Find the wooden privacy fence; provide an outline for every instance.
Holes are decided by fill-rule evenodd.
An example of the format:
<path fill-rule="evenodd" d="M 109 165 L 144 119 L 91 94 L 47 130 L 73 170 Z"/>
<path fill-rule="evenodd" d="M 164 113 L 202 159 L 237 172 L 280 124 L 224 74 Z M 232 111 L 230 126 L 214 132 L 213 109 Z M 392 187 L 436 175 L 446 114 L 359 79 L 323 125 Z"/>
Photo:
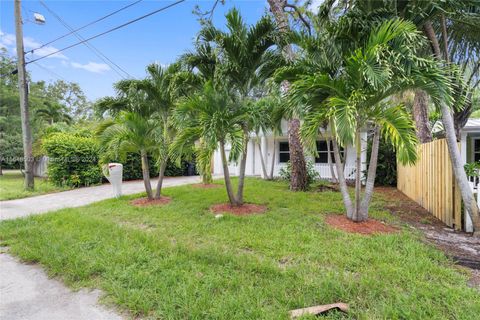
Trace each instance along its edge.
<path fill-rule="evenodd" d="M 429 143 L 422 144 L 417 147 L 417 151 L 419 157 L 416 164 L 412 166 L 404 166 L 398 163 L 397 168 L 397 188 L 428 211 L 447 225 L 456 229 L 462 229 L 461 197 L 458 186 L 456 184 L 445 139 L 440 139 Z"/>

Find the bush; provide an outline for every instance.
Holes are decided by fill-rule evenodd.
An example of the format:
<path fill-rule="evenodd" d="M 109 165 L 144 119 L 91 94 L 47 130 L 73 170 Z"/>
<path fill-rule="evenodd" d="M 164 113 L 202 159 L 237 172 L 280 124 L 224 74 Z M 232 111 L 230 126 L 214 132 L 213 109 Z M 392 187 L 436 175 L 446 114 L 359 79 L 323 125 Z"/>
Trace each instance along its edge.
<path fill-rule="evenodd" d="M 142 179 L 142 175 L 141 160 L 140 155 L 136 153 L 129 153 L 124 160 L 118 159 L 110 161 L 108 162 L 117 162 L 123 164 L 123 180 L 133 180 Z M 158 175 L 158 170 L 154 160 L 149 157 L 149 161 L 150 177 L 154 177 Z"/>
<path fill-rule="evenodd" d="M 309 186 L 314 182 L 320 178 L 319 174 L 315 169 L 314 165 L 311 161 L 306 163 L 307 171 L 307 186 Z M 285 167 L 282 167 L 279 172 L 280 177 L 285 180 L 290 181 L 291 177 L 292 166 L 290 161 L 288 161 Z"/>
<path fill-rule="evenodd" d="M 395 186 L 397 179 L 397 168 L 396 153 L 394 148 L 392 144 L 384 139 L 380 139 L 379 149 L 378 154 L 378 158 L 375 182 L 376 185 L 387 186 Z M 371 145 L 372 147 L 371 139 L 369 139 L 367 151 L 367 171 L 363 174 L 367 175 L 368 167 L 370 159 L 371 151 Z"/>
<path fill-rule="evenodd" d="M 90 137 L 84 137 L 73 134 L 60 132 L 54 133 L 43 139 L 42 146 L 46 154 L 49 158 L 48 169 L 48 178 L 57 185 L 74 187 L 87 186 L 101 183 L 102 179 L 102 174 L 101 169 L 98 163 L 99 148 L 95 139 Z"/>
<path fill-rule="evenodd" d="M 464 168 L 467 176 L 472 177 L 479 177 L 480 175 L 480 162 L 471 162 L 473 163 L 468 163 L 464 165 Z"/>
<path fill-rule="evenodd" d="M 128 153 L 125 160 L 115 159 L 108 162 L 117 162 L 123 164 L 123 180 L 131 180 L 142 179 L 142 175 L 141 162 L 140 155 L 135 153 Z M 188 175 L 188 162 L 183 160 L 180 167 L 171 161 L 168 161 L 167 166 L 165 170 L 165 176 L 181 176 Z M 158 166 L 155 160 L 149 157 L 149 161 L 150 177 L 154 178 L 158 177 Z"/>

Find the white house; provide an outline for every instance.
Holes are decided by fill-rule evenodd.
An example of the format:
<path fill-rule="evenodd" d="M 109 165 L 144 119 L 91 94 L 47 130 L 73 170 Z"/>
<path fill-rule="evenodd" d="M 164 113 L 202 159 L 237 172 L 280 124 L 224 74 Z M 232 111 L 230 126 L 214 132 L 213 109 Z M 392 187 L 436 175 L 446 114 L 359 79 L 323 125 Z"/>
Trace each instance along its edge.
<path fill-rule="evenodd" d="M 461 131 L 461 137 L 460 142 L 461 150 L 461 154 L 465 163 L 476 162 L 480 161 L 480 119 L 469 119 L 464 127 Z"/>
<path fill-rule="evenodd" d="M 261 164 L 260 150 L 257 141 L 260 143 L 268 173 L 270 172 L 273 154 L 275 152 L 274 176 L 278 176 L 281 168 L 285 166 L 289 159 L 288 132 L 288 126 L 286 121 L 282 121 L 282 134 L 274 138 L 271 133 L 257 137 L 253 133 L 248 145 L 246 169 L 246 175 L 251 176 L 263 176 Z M 328 163 L 328 153 L 326 139 L 329 135 L 328 131 L 319 135 L 317 142 L 318 157 L 309 157 L 307 160 L 313 163 L 317 171 L 322 179 L 331 179 L 331 172 Z M 355 173 L 355 150 L 353 145 L 349 145 L 342 151 L 346 153 L 345 174 L 345 178 L 353 180 Z M 362 150 L 362 154 L 361 158 L 362 164 L 362 173 L 366 168 L 367 133 L 363 131 L 361 140 Z M 213 164 L 213 173 L 221 175 L 223 171 L 220 152 L 217 150 L 214 155 Z M 231 175 L 238 175 L 239 165 L 230 162 L 229 167 L 229 171 Z M 334 160 L 332 146 L 330 150 L 332 162 Z M 229 146 L 226 146 L 227 156 L 228 158 Z"/>
<path fill-rule="evenodd" d="M 460 146 L 461 154 L 464 163 L 480 162 L 480 119 L 469 119 L 464 127 L 461 131 L 460 140 Z M 471 186 L 477 200 L 477 202 L 480 206 L 480 198 L 479 181 L 478 177 L 469 177 L 471 184 Z M 469 232 L 473 232 L 473 227 L 472 222 L 468 215 L 465 215 L 465 231 Z"/>

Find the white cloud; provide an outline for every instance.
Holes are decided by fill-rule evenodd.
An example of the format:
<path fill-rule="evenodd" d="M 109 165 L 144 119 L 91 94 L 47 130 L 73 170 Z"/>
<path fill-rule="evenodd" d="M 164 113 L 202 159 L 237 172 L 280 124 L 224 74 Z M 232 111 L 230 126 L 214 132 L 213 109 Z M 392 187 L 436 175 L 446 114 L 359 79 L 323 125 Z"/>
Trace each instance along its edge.
<path fill-rule="evenodd" d="M 87 64 L 83 64 L 75 62 L 71 62 L 72 67 L 79 69 L 83 69 L 90 72 L 97 73 L 103 73 L 110 70 L 112 69 L 106 64 L 102 63 L 88 62 Z"/>
<path fill-rule="evenodd" d="M 4 47 L 13 52 L 16 52 L 16 39 L 14 34 L 5 33 L 0 30 L 0 47 Z M 24 37 L 24 48 L 26 52 L 31 51 L 29 50 L 35 49 L 43 45 L 30 37 Z M 52 46 L 46 46 L 42 48 L 34 51 L 33 55 L 37 57 L 45 56 L 52 53 L 53 53 L 59 50 Z M 47 58 L 55 58 L 67 60 L 69 59 L 62 53 L 55 53 Z"/>
<path fill-rule="evenodd" d="M 24 37 L 24 43 L 25 51 L 27 52 L 30 50 L 38 48 L 42 46 L 42 44 L 29 37 Z M 58 49 L 52 46 L 45 46 L 45 47 L 38 49 L 33 52 L 33 56 L 34 55 L 39 57 L 44 56 L 55 52 L 59 50 Z M 55 53 L 48 57 L 50 58 L 68 59 L 61 51 L 60 53 Z"/>

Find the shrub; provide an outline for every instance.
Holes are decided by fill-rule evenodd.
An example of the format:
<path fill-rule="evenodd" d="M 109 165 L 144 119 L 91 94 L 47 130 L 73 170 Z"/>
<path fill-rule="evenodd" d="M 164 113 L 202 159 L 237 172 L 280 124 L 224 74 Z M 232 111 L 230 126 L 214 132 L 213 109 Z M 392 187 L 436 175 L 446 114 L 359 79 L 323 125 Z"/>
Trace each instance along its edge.
<path fill-rule="evenodd" d="M 48 171 L 49 180 L 58 185 L 75 187 L 92 185 L 100 183 L 102 180 L 101 168 L 98 164 L 99 147 L 95 139 L 90 137 L 84 137 L 69 133 L 60 133 L 54 133 L 43 139 L 42 146 L 46 154 L 49 158 Z"/>
<path fill-rule="evenodd" d="M 471 162 L 473 163 L 468 163 L 464 165 L 464 168 L 467 176 L 475 177 L 479 177 L 480 175 L 480 162 Z"/>
<path fill-rule="evenodd" d="M 394 148 L 392 144 L 384 139 L 380 139 L 378 155 L 377 169 L 376 173 L 375 182 L 376 185 L 389 186 L 395 186 L 397 179 L 397 168 L 396 153 Z M 368 142 L 367 153 L 367 170 L 369 165 L 371 150 L 371 138 Z M 364 171 L 365 177 L 367 171 Z"/>
<path fill-rule="evenodd" d="M 319 173 L 315 170 L 315 166 L 312 162 L 308 162 L 306 163 L 307 171 L 307 186 L 308 186 L 320 178 L 320 177 Z M 289 160 L 286 165 L 286 166 L 282 167 L 279 172 L 280 177 L 285 180 L 290 181 L 291 177 L 292 168 L 291 163 Z"/>
<path fill-rule="evenodd" d="M 123 180 L 131 180 L 142 179 L 141 159 L 139 155 L 135 153 L 128 153 L 125 159 L 114 159 L 107 162 L 117 162 L 123 164 Z M 180 168 L 173 161 L 168 161 L 167 166 L 165 170 L 165 176 L 182 176 L 188 174 L 188 163 L 183 159 Z M 151 157 L 149 157 L 150 178 L 154 178 L 158 177 L 158 166 L 155 160 Z"/>

